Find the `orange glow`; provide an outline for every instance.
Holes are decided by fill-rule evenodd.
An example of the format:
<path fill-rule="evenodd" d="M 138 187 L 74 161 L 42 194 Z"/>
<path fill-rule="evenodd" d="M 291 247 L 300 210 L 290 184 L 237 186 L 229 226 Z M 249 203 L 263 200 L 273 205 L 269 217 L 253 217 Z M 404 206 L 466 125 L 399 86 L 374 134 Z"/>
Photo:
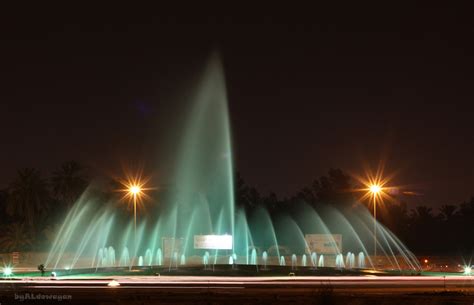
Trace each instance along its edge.
<path fill-rule="evenodd" d="M 370 185 L 369 187 L 369 191 L 374 194 L 377 194 L 382 191 L 382 187 L 380 185 L 374 184 L 376 185 Z"/>
<path fill-rule="evenodd" d="M 126 172 L 125 179 L 117 179 L 123 187 L 117 190 L 118 192 L 122 192 L 123 196 L 121 200 L 126 201 L 131 203 L 135 203 L 138 205 L 142 205 L 145 200 L 149 200 L 152 198 L 145 192 L 151 190 L 156 189 L 151 187 L 146 186 L 150 179 L 149 177 L 143 177 L 142 173 L 140 170 L 137 174 L 133 175 Z"/>
<path fill-rule="evenodd" d="M 428 259 L 424 259 L 424 262 L 425 264 L 428 263 Z"/>
<path fill-rule="evenodd" d="M 381 162 L 375 173 L 366 167 L 365 168 L 365 175 L 361 176 L 352 174 L 352 177 L 356 179 L 360 184 L 363 187 L 355 190 L 358 192 L 361 192 L 362 194 L 358 201 L 363 201 L 367 202 L 371 205 L 384 205 L 386 201 L 393 201 L 395 200 L 390 194 L 394 191 L 398 190 L 398 187 L 391 186 L 387 186 L 393 177 L 395 175 L 384 175 L 384 162 Z"/>
<path fill-rule="evenodd" d="M 129 192 L 133 194 L 133 195 L 137 195 L 137 194 L 141 193 L 141 187 L 137 185 L 133 185 L 129 188 Z"/>

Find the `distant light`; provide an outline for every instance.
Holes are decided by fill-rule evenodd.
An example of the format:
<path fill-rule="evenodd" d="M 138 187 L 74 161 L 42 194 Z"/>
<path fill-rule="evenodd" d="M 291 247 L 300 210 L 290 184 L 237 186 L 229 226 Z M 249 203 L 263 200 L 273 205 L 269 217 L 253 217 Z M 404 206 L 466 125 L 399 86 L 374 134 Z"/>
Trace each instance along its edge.
<path fill-rule="evenodd" d="M 112 287 L 116 287 L 120 286 L 120 283 L 115 280 L 113 280 L 107 284 L 107 286 Z"/>
<path fill-rule="evenodd" d="M 372 185 L 370 185 L 369 189 L 371 193 L 376 194 L 378 194 L 381 190 L 382 189 L 380 185 L 374 184 Z"/>
<path fill-rule="evenodd" d="M 428 259 L 424 259 L 424 262 L 425 264 L 429 262 Z"/>
<path fill-rule="evenodd" d="M 471 275 L 472 271 L 472 270 L 471 266 L 465 266 L 464 269 L 464 274 L 469 275 Z"/>
<path fill-rule="evenodd" d="M 13 271 L 11 267 L 4 267 L 3 270 L 3 275 L 6 276 L 11 276 L 13 273 Z"/>

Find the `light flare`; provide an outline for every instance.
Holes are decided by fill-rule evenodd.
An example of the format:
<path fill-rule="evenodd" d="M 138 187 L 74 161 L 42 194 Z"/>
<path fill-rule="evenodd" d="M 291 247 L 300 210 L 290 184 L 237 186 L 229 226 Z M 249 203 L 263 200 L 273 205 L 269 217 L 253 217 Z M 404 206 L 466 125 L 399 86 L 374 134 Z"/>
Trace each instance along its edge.
<path fill-rule="evenodd" d="M 384 164 L 385 163 L 381 162 L 375 173 L 367 168 L 365 171 L 365 176 L 352 175 L 355 179 L 361 186 L 354 191 L 362 193 L 362 194 L 358 201 L 363 202 L 368 202 L 370 206 L 376 204 L 379 205 L 384 205 L 385 201 L 395 202 L 395 198 L 391 195 L 398 193 L 400 187 L 396 186 L 388 186 L 394 175 L 395 174 L 384 175 Z"/>
<path fill-rule="evenodd" d="M 465 266 L 464 269 L 464 274 L 467 275 L 471 275 L 472 273 L 472 267 L 470 266 Z"/>
<path fill-rule="evenodd" d="M 11 276 L 13 273 L 13 268 L 9 266 L 5 266 L 3 269 L 3 275 L 9 277 L 7 276 Z"/>
<path fill-rule="evenodd" d="M 125 201 L 129 203 L 135 203 L 141 207 L 145 201 L 151 200 L 151 197 L 145 191 L 155 190 L 157 188 L 147 186 L 151 178 L 143 175 L 143 171 L 139 170 L 136 174 L 132 174 L 128 171 L 125 171 L 125 178 L 116 180 L 121 184 L 122 188 L 117 189 L 116 191 L 123 193 L 121 201 Z"/>

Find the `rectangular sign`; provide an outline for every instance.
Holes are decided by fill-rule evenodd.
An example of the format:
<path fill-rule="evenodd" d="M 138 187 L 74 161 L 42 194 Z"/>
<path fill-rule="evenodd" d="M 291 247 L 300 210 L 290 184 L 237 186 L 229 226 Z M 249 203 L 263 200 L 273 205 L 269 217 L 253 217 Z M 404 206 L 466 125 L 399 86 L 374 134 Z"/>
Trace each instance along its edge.
<path fill-rule="evenodd" d="M 233 248 L 233 242 L 232 235 L 194 235 L 194 249 L 209 249 L 230 250 Z"/>
<path fill-rule="evenodd" d="M 305 234 L 305 240 L 307 244 L 310 251 L 319 254 L 337 254 L 342 252 L 342 234 Z"/>

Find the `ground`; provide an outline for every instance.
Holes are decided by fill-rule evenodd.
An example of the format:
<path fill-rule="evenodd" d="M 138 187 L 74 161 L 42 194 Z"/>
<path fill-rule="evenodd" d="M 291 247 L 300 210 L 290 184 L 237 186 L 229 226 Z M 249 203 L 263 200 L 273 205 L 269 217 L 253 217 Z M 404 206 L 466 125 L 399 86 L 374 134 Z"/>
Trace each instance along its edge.
<path fill-rule="evenodd" d="M 474 279 L 469 276 L 332 276 L 306 277 L 295 276 L 275 277 L 171 276 L 160 276 L 134 276 L 88 277 L 44 278 L 28 277 L 15 279 L 11 278 L 0 281 L 0 304 L 46 304 L 57 303 L 60 298 L 60 304 L 241 304 L 404 304 L 474 304 Z"/>

